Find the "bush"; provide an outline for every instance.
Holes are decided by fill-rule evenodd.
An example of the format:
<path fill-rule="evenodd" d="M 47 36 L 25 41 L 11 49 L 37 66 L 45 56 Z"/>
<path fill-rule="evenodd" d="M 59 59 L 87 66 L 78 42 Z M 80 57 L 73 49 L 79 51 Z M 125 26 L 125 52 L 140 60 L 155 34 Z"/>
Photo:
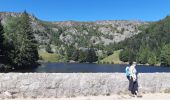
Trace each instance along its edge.
<path fill-rule="evenodd" d="M 47 44 L 46 49 L 45 47 L 46 52 L 51 53 L 53 53 L 51 48 L 50 44 Z"/>
<path fill-rule="evenodd" d="M 128 62 L 129 60 L 129 51 L 127 50 L 122 50 L 119 55 L 120 60 L 124 62 Z"/>

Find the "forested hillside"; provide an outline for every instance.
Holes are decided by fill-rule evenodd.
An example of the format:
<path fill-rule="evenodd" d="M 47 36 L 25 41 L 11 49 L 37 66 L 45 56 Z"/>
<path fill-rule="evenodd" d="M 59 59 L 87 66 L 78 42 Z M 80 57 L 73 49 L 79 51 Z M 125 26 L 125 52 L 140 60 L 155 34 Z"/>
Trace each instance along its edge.
<path fill-rule="evenodd" d="M 157 64 L 161 64 L 167 66 L 169 66 L 170 64 L 170 18 L 168 15 L 166 18 L 157 22 L 155 22 L 149 25 L 148 28 L 143 28 L 143 31 L 137 35 L 120 43 L 121 47 L 121 48 L 125 49 L 120 53 L 120 59 L 123 61 L 129 61 L 134 60 L 138 62 L 138 63 L 145 64 L 147 63 L 153 65 Z"/>
<path fill-rule="evenodd" d="M 55 22 L 42 21 L 34 16 L 29 14 L 29 19 L 30 17 L 29 23 L 36 41 L 37 41 L 37 48 L 38 46 L 40 60 L 49 61 L 64 62 L 68 61 L 85 62 L 95 62 L 104 58 L 110 55 L 115 51 L 118 46 L 117 43 L 124 40 L 129 38 L 141 32 L 140 25 L 144 25 L 149 23 L 138 21 L 128 21 L 124 20 L 116 21 L 110 21 L 108 20 L 104 21 L 82 22 L 73 21 Z M 7 38 L 13 42 L 18 40 L 13 40 L 13 37 L 11 37 L 15 32 L 17 33 L 22 28 L 16 24 L 22 22 L 17 20 L 21 19 L 22 13 L 2 12 L 0 14 L 0 18 Z M 87 61 L 90 59 L 86 60 L 90 57 L 91 61 Z M 94 59 L 92 56 L 90 55 L 94 55 Z M 90 56 L 88 57 L 87 57 L 88 54 Z M 19 27 L 18 29 L 17 26 Z M 17 39 L 20 40 L 22 39 Z"/>

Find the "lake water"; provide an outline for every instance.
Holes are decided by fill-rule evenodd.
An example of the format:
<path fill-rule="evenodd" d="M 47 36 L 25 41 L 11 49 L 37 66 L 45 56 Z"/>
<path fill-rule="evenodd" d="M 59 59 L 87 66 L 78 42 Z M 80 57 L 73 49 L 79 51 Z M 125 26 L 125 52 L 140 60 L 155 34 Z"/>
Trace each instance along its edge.
<path fill-rule="evenodd" d="M 111 73 L 115 72 L 124 73 L 125 69 L 125 67 L 128 65 L 116 64 L 89 64 L 85 63 L 85 64 L 67 63 L 45 63 L 43 64 L 37 68 L 33 70 L 31 70 L 31 72 L 35 72 L 42 73 L 40 72 L 53 73 L 80 73 L 78 72 L 85 73 L 102 73 L 106 72 L 107 73 Z M 147 73 L 164 72 L 170 72 L 170 67 L 163 67 L 151 66 L 141 65 L 137 65 L 136 68 L 139 73 Z"/>

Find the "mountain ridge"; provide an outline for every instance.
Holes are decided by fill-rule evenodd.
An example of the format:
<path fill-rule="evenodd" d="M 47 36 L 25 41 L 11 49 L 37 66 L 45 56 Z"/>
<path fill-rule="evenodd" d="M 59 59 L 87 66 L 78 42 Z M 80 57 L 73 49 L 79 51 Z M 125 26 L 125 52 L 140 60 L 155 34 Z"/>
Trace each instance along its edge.
<path fill-rule="evenodd" d="M 37 18 L 32 14 L 30 14 L 31 21 L 33 29 L 39 34 L 35 34 L 36 39 L 38 40 L 40 44 L 46 44 L 50 42 L 53 36 L 52 35 L 53 33 L 58 34 L 60 35 L 57 37 L 59 42 L 60 40 L 62 43 L 69 44 L 80 44 L 80 46 L 82 46 L 81 41 L 82 40 L 78 38 L 81 36 L 87 43 L 85 44 L 89 44 L 94 45 L 99 44 L 108 45 L 108 44 L 116 42 L 116 43 L 124 40 L 127 38 L 129 38 L 136 34 L 140 33 L 140 29 L 139 31 L 138 27 L 144 24 L 147 24 L 147 22 L 135 21 L 129 20 L 131 21 L 125 20 L 100 20 L 89 22 L 90 21 L 85 22 L 77 21 L 51 21 L 44 21 Z M 2 19 L 2 23 L 5 24 L 5 22 L 9 16 L 16 17 L 21 15 L 23 13 L 7 12 L 0 12 L 0 19 Z M 63 32 L 58 32 L 61 31 Z"/>

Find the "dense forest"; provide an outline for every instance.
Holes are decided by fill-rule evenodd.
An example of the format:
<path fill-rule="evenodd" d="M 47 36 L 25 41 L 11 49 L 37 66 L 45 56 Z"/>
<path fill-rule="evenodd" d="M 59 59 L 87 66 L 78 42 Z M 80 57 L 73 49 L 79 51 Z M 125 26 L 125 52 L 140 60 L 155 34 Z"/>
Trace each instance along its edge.
<path fill-rule="evenodd" d="M 119 43 L 119 44 L 123 50 L 120 54 L 120 59 L 125 62 L 130 61 L 136 61 L 139 63 L 143 64 L 147 64 L 154 65 L 159 64 L 167 66 L 170 66 L 170 16 L 167 16 L 166 18 L 157 22 L 151 23 L 147 28 L 143 26 L 143 28 L 142 32 L 135 36 L 134 36 L 131 38 Z"/>
<path fill-rule="evenodd" d="M 29 16 L 27 12 L 23 12 L 21 16 L 17 17 L 12 17 L 10 18 L 5 26 L 0 25 L 0 54 L 1 59 L 0 61 L 3 65 L 3 68 L 1 64 L 1 70 L 8 69 L 17 69 L 32 68 L 32 67 L 37 65 L 37 60 L 39 59 L 38 52 L 38 45 L 36 39 L 35 41 L 34 33 L 31 26 L 30 25 L 30 20 Z"/>

